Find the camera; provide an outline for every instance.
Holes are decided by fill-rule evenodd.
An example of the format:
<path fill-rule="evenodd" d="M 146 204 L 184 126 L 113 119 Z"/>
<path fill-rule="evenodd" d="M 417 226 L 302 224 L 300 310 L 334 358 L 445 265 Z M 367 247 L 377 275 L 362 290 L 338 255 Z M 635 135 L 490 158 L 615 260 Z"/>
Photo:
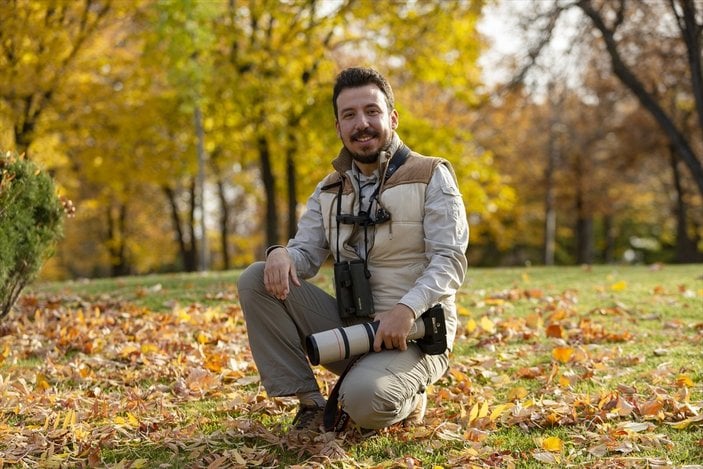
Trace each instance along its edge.
<path fill-rule="evenodd" d="M 347 318 L 353 316 L 371 316 L 374 312 L 374 307 L 369 280 L 370 276 L 363 261 L 359 260 L 338 262 L 334 264 L 334 275 L 336 295 L 338 306 L 338 310 L 341 318 Z"/>
<path fill-rule="evenodd" d="M 333 329 L 306 336 L 306 349 L 310 362 L 314 365 L 330 363 L 368 352 L 372 348 L 379 322 L 377 321 Z M 408 336 L 408 340 L 415 340 L 422 351 L 429 355 L 436 355 L 444 353 L 447 349 L 446 328 L 443 307 L 438 304 L 425 312 L 414 324 Z"/>

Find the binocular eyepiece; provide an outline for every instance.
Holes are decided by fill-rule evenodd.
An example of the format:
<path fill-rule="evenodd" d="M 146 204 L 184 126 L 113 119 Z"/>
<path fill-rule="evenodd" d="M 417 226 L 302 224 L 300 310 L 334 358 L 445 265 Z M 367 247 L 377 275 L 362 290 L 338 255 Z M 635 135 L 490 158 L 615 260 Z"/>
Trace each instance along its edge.
<path fill-rule="evenodd" d="M 379 323 L 375 321 L 346 327 L 342 327 L 313 334 L 306 337 L 306 348 L 310 362 L 314 365 L 330 363 L 365 353 L 372 349 Z M 432 355 L 443 354 L 447 348 L 445 317 L 442 306 L 438 304 L 426 311 L 414 324 L 408 336 L 408 340 L 415 340 L 418 345 L 424 353 Z"/>

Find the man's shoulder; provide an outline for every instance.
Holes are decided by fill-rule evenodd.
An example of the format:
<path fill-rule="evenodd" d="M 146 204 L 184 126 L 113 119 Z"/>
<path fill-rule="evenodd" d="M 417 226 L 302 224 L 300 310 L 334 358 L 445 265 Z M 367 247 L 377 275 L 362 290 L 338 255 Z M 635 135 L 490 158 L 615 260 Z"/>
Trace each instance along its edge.
<path fill-rule="evenodd" d="M 320 183 L 320 188 L 321 192 L 333 192 L 337 193 L 343 184 L 343 178 L 342 174 L 337 171 L 332 171 L 323 178 Z M 346 190 L 351 189 L 350 185 L 346 184 L 344 188 Z"/>
<path fill-rule="evenodd" d="M 423 155 L 412 150 L 405 162 L 389 180 L 388 183 L 389 185 L 418 182 L 425 183 L 429 183 L 433 173 L 439 164 L 448 164 L 447 160 L 437 157 Z"/>

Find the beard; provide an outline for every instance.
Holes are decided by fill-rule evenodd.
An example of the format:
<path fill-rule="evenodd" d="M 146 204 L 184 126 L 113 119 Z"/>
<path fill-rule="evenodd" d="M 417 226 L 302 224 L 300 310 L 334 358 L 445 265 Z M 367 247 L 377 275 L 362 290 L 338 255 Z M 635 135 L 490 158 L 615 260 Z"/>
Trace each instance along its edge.
<path fill-rule="evenodd" d="M 364 164 L 369 164 L 377 162 L 381 151 L 379 151 L 369 154 L 363 154 L 352 152 L 350 152 L 353 160 L 359 163 Z"/>
<path fill-rule="evenodd" d="M 362 164 L 370 164 L 378 161 L 381 151 L 387 150 L 390 146 L 391 142 L 391 136 L 389 136 L 379 149 L 371 153 L 367 152 L 361 153 L 353 151 L 348 147 L 345 146 L 347 150 L 355 161 Z M 351 140 L 353 141 L 367 136 L 376 137 L 380 134 L 373 130 L 364 129 L 351 135 Z"/>

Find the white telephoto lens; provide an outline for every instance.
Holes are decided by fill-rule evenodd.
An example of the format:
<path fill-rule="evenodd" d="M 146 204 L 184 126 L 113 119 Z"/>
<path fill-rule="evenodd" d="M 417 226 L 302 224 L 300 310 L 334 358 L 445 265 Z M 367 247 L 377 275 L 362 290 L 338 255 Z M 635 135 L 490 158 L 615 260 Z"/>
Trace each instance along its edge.
<path fill-rule="evenodd" d="M 309 358 L 313 365 L 331 363 L 365 353 L 372 349 L 378 322 L 364 323 L 342 328 L 336 328 L 307 336 L 306 345 Z M 425 324 L 420 318 L 414 323 L 408 336 L 408 340 L 421 339 L 425 334 Z"/>

